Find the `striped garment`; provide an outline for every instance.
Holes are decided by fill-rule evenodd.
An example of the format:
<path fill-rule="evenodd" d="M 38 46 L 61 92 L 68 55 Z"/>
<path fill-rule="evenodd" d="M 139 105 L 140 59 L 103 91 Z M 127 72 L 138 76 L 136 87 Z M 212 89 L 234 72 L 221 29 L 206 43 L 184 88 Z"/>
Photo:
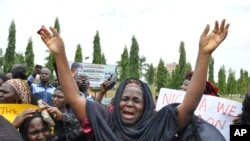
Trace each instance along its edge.
<path fill-rule="evenodd" d="M 54 92 L 55 88 L 56 87 L 53 87 L 50 83 L 49 85 L 45 87 L 40 83 L 36 84 L 34 83 L 32 83 L 30 87 L 33 94 L 39 99 L 41 99 L 48 104 L 52 106 L 52 96 Z"/>

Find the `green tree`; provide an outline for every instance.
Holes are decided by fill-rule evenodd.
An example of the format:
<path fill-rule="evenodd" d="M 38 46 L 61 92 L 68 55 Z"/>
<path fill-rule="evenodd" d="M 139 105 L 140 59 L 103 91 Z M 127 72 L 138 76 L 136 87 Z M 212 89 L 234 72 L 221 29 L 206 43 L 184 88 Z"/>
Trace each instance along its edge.
<path fill-rule="evenodd" d="M 236 94 L 237 89 L 237 85 L 235 77 L 235 72 L 233 72 L 231 68 L 229 70 L 227 82 L 227 93 L 230 94 Z"/>
<path fill-rule="evenodd" d="M 243 80 L 244 78 L 243 82 L 243 86 L 246 88 L 242 90 L 244 91 L 244 90 L 246 91 L 241 94 L 245 94 L 247 92 L 249 84 L 249 80 L 248 82 L 249 78 L 248 76 L 249 76 L 247 69 L 246 71 L 245 69 L 243 74 L 244 76 Z"/>
<path fill-rule="evenodd" d="M 16 41 L 16 28 L 14 20 L 11 23 L 11 24 L 9 28 L 8 44 L 7 48 L 6 49 L 4 57 L 3 66 L 4 73 L 6 73 L 10 71 L 12 67 L 12 66 L 15 62 L 15 57 Z"/>
<path fill-rule="evenodd" d="M 54 23 L 54 28 L 58 30 L 57 31 L 60 35 L 61 31 L 59 22 L 59 18 L 57 16 L 56 19 Z"/>
<path fill-rule="evenodd" d="M 4 59 L 3 52 L 2 48 L 0 48 L 0 72 L 3 72 L 2 67 L 3 67 L 3 63 Z"/>
<path fill-rule="evenodd" d="M 166 88 L 167 86 L 167 80 L 168 72 L 166 66 L 165 68 L 165 64 L 163 60 L 161 58 L 157 68 L 156 79 L 156 90 L 159 94 L 160 89 L 162 88 Z"/>
<path fill-rule="evenodd" d="M 208 75 L 209 73 L 208 77 L 208 81 L 213 82 L 211 83 L 215 83 L 214 78 L 214 59 L 211 55 L 211 57 L 209 61 L 209 66 Z"/>
<path fill-rule="evenodd" d="M 150 86 L 154 84 L 155 70 L 152 63 L 149 65 L 149 69 L 146 71 L 145 78 L 146 80 Z"/>
<path fill-rule="evenodd" d="M 227 93 L 227 89 L 226 74 L 226 70 L 224 65 L 221 67 L 220 68 L 218 74 L 218 80 L 219 94 L 222 94 L 223 95 Z"/>
<path fill-rule="evenodd" d="M 248 88 L 248 72 L 243 70 L 242 68 L 240 71 L 240 77 L 238 81 L 237 82 L 238 86 L 238 90 L 237 93 L 244 94 L 247 92 Z"/>
<path fill-rule="evenodd" d="M 132 44 L 130 49 L 129 60 L 130 63 L 129 68 L 130 77 L 133 77 L 139 79 L 140 77 L 140 63 L 139 50 L 139 46 L 135 37 L 133 35 L 132 40 Z"/>
<path fill-rule="evenodd" d="M 127 47 L 125 45 L 125 47 L 121 56 L 121 60 L 118 64 L 118 65 L 121 69 L 120 70 L 120 81 L 122 81 L 126 79 L 129 75 L 129 56 Z"/>
<path fill-rule="evenodd" d="M 99 32 L 97 31 L 96 30 L 96 35 L 94 37 L 93 46 L 94 44 L 93 49 L 93 59 L 92 63 L 95 64 L 102 64 L 102 57 L 101 52 L 102 54 L 100 42 Z"/>
<path fill-rule="evenodd" d="M 184 80 L 185 78 L 185 74 L 186 76 L 187 71 L 191 71 L 189 70 L 191 65 L 187 65 L 186 60 L 186 56 L 185 45 L 183 41 L 180 42 L 179 53 L 180 53 L 179 62 L 176 66 L 176 68 L 173 72 L 172 74 L 172 78 L 170 79 L 171 81 L 169 85 L 169 87 L 174 89 L 178 89 Z"/>
<path fill-rule="evenodd" d="M 83 58 L 81 45 L 79 44 L 78 43 L 77 48 L 75 54 L 74 62 L 83 62 Z"/>
<path fill-rule="evenodd" d="M 140 59 L 140 63 L 139 67 L 141 79 L 142 78 L 144 77 L 145 79 L 146 72 L 149 68 L 149 64 L 147 63 L 146 62 L 146 57 L 144 56 L 143 55 Z"/>
<path fill-rule="evenodd" d="M 14 64 L 25 64 L 25 58 L 22 52 L 17 52 L 19 53 L 15 53 L 15 59 Z"/>
<path fill-rule="evenodd" d="M 189 61 L 187 64 L 186 62 L 185 69 L 185 74 L 186 74 L 192 70 L 193 70 L 192 67 L 192 66 Z"/>
<path fill-rule="evenodd" d="M 54 70 L 54 66 L 53 63 L 55 62 L 54 59 L 55 61 L 53 53 L 49 50 L 44 51 L 47 53 L 49 53 L 49 57 L 48 55 L 45 59 L 45 61 L 47 61 L 46 65 L 45 63 L 45 67 L 47 67 L 51 72 L 52 74 Z M 50 81 L 51 79 L 52 81 L 53 76 L 54 75 L 50 75 L 51 77 Z"/>
<path fill-rule="evenodd" d="M 101 57 L 102 63 L 100 64 L 106 64 L 106 59 L 104 53 L 103 52 L 101 56 L 102 58 Z"/>
<path fill-rule="evenodd" d="M 25 57 L 24 59 L 25 63 L 24 63 L 26 67 L 27 72 L 26 70 L 27 75 L 26 73 L 27 76 L 31 74 L 32 74 L 34 66 L 34 58 L 33 45 L 32 38 L 29 38 L 25 53 Z"/>

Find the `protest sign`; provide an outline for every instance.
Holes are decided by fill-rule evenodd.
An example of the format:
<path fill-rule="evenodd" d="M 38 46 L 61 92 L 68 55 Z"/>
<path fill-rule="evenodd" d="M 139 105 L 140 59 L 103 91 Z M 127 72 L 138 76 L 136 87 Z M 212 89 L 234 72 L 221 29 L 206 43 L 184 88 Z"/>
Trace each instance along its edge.
<path fill-rule="evenodd" d="M 90 85 L 89 87 L 92 89 L 100 89 L 100 85 L 114 73 L 116 72 L 117 67 L 116 65 L 100 64 L 85 63 L 73 62 L 69 62 L 69 65 L 71 68 L 73 63 L 78 63 L 77 68 L 78 73 L 83 73 L 87 75 L 89 79 Z"/>
<path fill-rule="evenodd" d="M 18 114 L 22 112 L 26 109 L 31 108 L 35 109 L 39 109 L 39 107 L 35 105 L 29 104 L 0 104 L 0 115 L 1 115 L 11 122 L 13 122 L 13 121 Z"/>
<path fill-rule="evenodd" d="M 223 98 L 212 96 L 207 95 L 203 95 L 201 100 L 199 104 L 196 109 L 195 114 L 196 115 L 201 118 L 205 120 L 215 126 L 224 136 L 228 141 L 229 139 L 229 132 L 230 124 L 232 124 L 232 119 L 240 113 L 241 113 L 242 104 L 238 102 L 230 100 Z M 185 91 L 169 89 L 165 88 L 161 88 L 160 93 L 157 100 L 156 107 L 156 111 L 158 111 L 163 107 L 166 105 L 173 103 L 182 103 L 186 93 Z"/>

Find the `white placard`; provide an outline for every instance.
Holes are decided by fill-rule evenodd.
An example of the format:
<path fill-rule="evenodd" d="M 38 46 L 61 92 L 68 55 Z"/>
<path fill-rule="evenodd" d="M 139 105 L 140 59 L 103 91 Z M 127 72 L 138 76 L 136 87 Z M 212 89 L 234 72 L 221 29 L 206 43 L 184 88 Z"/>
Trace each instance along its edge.
<path fill-rule="evenodd" d="M 228 139 L 229 141 L 230 132 L 229 127 L 230 129 L 230 124 L 232 124 L 232 119 L 240 113 L 242 112 L 242 104 L 239 102 L 218 97 L 215 96 L 203 95 L 201 100 L 195 112 L 195 114 L 213 125 L 223 134 L 227 141 Z M 173 103 L 182 103 L 186 93 L 185 91 L 169 89 L 165 88 L 161 88 L 160 93 L 157 100 L 156 106 L 156 110 L 158 111 L 163 107 L 166 105 Z"/>

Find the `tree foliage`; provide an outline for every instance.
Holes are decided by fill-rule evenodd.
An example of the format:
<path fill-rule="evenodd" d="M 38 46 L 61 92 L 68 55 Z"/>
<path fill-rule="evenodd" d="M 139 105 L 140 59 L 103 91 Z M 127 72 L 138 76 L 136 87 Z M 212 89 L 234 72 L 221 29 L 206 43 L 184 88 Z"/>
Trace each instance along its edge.
<path fill-rule="evenodd" d="M 60 29 L 59 18 L 57 16 L 56 19 L 54 23 L 54 27 L 60 35 L 61 32 L 61 27 Z"/>
<path fill-rule="evenodd" d="M 243 95 L 247 93 L 249 83 L 248 80 L 248 72 L 242 69 L 240 69 L 240 77 L 237 82 L 238 89 L 237 93 L 238 93 Z"/>
<path fill-rule="evenodd" d="M 93 47 L 93 59 L 92 63 L 95 64 L 102 64 L 102 54 L 100 42 L 99 32 L 97 31 L 96 30 L 96 35 L 94 36 Z"/>
<path fill-rule="evenodd" d="M 78 43 L 77 48 L 75 52 L 75 55 L 74 62 L 83 62 L 83 58 L 81 45 L 79 44 Z"/>
<path fill-rule="evenodd" d="M 0 48 L 0 72 L 3 72 L 2 67 L 3 67 L 3 63 L 4 59 L 3 52 L 2 48 Z"/>
<path fill-rule="evenodd" d="M 139 50 L 139 46 L 135 37 L 133 35 L 132 40 L 132 44 L 130 49 L 129 60 L 130 63 L 129 68 L 130 77 L 133 77 L 139 79 L 140 77 L 140 63 Z"/>
<path fill-rule="evenodd" d="M 25 64 L 25 58 L 22 52 L 17 52 L 19 53 L 15 53 L 15 59 L 14 64 Z"/>
<path fill-rule="evenodd" d="M 227 93 L 227 89 L 226 74 L 226 70 L 224 65 L 221 67 L 220 68 L 218 74 L 218 82 L 219 94 L 222 94 L 223 95 Z"/>
<path fill-rule="evenodd" d="M 154 69 L 152 62 L 149 66 L 149 69 L 146 71 L 145 78 L 149 85 L 153 85 L 154 84 L 155 74 L 156 71 L 155 68 Z"/>
<path fill-rule="evenodd" d="M 34 66 L 34 56 L 33 47 L 33 43 L 32 38 L 29 38 L 25 53 L 25 57 L 24 59 L 25 63 L 24 63 L 26 67 L 27 73 L 26 71 L 27 75 L 26 73 L 27 76 L 31 74 L 32 74 L 32 73 Z"/>
<path fill-rule="evenodd" d="M 227 81 L 227 93 L 230 94 L 235 94 L 237 91 L 237 85 L 235 77 L 235 72 L 233 71 L 232 70 L 230 67 Z"/>
<path fill-rule="evenodd" d="M 185 46 L 183 41 L 180 42 L 179 51 L 180 55 L 179 59 L 179 63 L 176 65 L 176 69 L 172 72 L 172 76 L 170 80 L 170 84 L 168 86 L 171 88 L 175 89 L 179 89 L 180 85 L 184 81 L 186 73 L 188 72 L 186 71 L 190 71 L 190 66 L 192 65 L 187 65 L 186 60 L 186 55 Z"/>
<path fill-rule="evenodd" d="M 129 75 L 129 56 L 127 47 L 125 45 L 123 52 L 121 56 L 121 60 L 118 64 L 118 65 L 120 68 L 120 81 L 122 81 L 126 79 Z"/>
<path fill-rule="evenodd" d="M 156 86 L 157 86 L 156 90 L 159 94 L 160 89 L 162 88 L 166 88 L 167 86 L 167 81 L 168 77 L 167 79 L 168 74 L 167 67 L 166 69 L 165 64 L 163 60 L 161 58 L 157 68 L 156 79 Z"/>
<path fill-rule="evenodd" d="M 6 49 L 4 57 L 3 66 L 4 73 L 6 73 L 10 71 L 12 67 L 12 66 L 15 62 L 15 57 L 16 41 L 16 28 L 14 20 L 11 23 L 11 24 L 9 28 L 8 44 L 7 48 Z"/>
<path fill-rule="evenodd" d="M 103 58 L 101 58 L 102 62 L 101 64 L 106 64 L 106 59 L 104 54 L 103 52 L 101 57 Z"/>
<path fill-rule="evenodd" d="M 139 71 L 140 69 L 140 74 L 141 78 L 145 78 L 146 72 L 149 68 L 149 64 L 146 62 L 146 58 L 147 57 L 143 56 L 140 58 Z"/>

